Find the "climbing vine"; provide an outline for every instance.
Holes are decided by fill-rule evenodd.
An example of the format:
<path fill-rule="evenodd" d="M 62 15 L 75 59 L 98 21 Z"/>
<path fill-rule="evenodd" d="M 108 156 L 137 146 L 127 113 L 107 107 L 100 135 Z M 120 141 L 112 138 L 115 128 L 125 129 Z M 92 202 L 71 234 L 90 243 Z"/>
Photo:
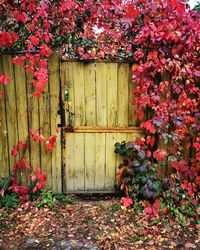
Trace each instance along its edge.
<path fill-rule="evenodd" d="M 40 97 L 43 92 L 48 81 L 48 74 L 47 61 L 53 50 L 58 50 L 61 55 L 65 57 L 79 58 L 83 60 L 100 59 L 104 58 L 111 59 L 126 59 L 134 62 L 132 69 L 132 82 L 136 85 L 132 102 L 136 108 L 135 113 L 145 134 L 144 141 L 145 147 L 148 147 L 147 153 L 154 163 L 160 162 L 163 167 L 173 168 L 179 177 L 182 189 L 186 191 L 188 195 L 194 198 L 199 189 L 200 183 L 200 114 L 199 110 L 200 102 L 200 91 L 199 87 L 200 71 L 199 56 L 200 52 L 199 33 L 200 28 L 199 13 L 189 9 L 188 5 L 180 0 L 156 0 L 152 1 L 144 0 L 127 1 L 115 0 L 62 0 L 58 1 L 48 0 L 23 0 L 19 1 L 9 0 L 1 0 L 0 5 L 0 12 L 1 16 L 0 23 L 0 53 L 10 53 L 18 51 L 18 55 L 13 58 L 13 64 L 24 65 L 25 69 L 33 73 L 32 83 L 35 87 L 34 96 Z M 0 85 L 9 85 L 9 76 L 3 73 L 0 77 Z M 51 150 L 56 138 L 52 137 L 47 146 Z M 0 98 L 3 94 L 1 87 Z"/>

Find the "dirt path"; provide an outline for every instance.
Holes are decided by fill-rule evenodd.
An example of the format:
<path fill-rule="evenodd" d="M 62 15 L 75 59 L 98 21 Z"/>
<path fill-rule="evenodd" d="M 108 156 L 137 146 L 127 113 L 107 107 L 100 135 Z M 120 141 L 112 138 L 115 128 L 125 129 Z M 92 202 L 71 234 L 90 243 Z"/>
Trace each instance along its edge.
<path fill-rule="evenodd" d="M 46 208 L 39 210 L 35 208 L 19 208 L 8 214 L 5 209 L 0 209 L 0 244 L 7 250 L 41 249 L 64 250 L 86 249 L 90 250 L 105 249 L 116 249 L 120 250 L 135 249 L 139 250 L 146 249 L 151 250 L 156 249 L 200 249 L 200 235 L 198 231 L 195 227 L 191 227 L 186 230 L 181 227 L 174 219 L 168 216 L 149 219 L 142 214 L 139 215 L 132 210 L 128 210 L 120 206 L 119 200 L 115 198 L 111 198 L 107 200 L 83 200 L 79 198 L 75 200 L 74 204 L 63 207 L 57 207 L 53 212 Z"/>

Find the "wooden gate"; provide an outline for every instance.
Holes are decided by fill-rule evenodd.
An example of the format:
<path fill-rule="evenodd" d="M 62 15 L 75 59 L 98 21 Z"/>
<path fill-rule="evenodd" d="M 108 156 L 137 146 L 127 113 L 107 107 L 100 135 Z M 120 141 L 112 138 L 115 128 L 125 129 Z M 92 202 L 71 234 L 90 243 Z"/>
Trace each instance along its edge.
<path fill-rule="evenodd" d="M 24 71 L 24 67 L 19 67 L 12 64 L 12 56 L 8 55 L 0 56 L 0 74 L 3 72 L 10 76 L 10 83 L 6 86 L 0 86 L 3 91 L 3 97 L 0 101 L 0 176 L 8 176 L 11 174 L 13 165 L 16 159 L 10 155 L 13 146 L 19 141 L 24 141 L 27 137 L 29 129 L 36 130 L 43 134 L 46 140 L 50 135 L 55 134 L 57 126 L 63 127 L 57 135 L 57 140 L 55 150 L 51 153 L 47 152 L 45 144 L 35 143 L 31 139 L 27 148 L 25 156 L 27 161 L 32 166 L 33 170 L 37 167 L 41 167 L 43 172 L 46 172 L 48 177 L 46 187 L 58 192 L 93 192 L 97 191 L 110 192 L 114 190 L 114 185 L 116 169 L 120 159 L 114 153 L 114 142 L 132 139 L 139 134 L 139 130 L 135 126 L 135 118 L 133 114 L 133 108 L 130 103 L 133 86 L 131 82 L 131 66 L 127 63 L 112 63 L 94 62 L 90 63 L 76 62 L 61 62 L 55 54 L 49 59 L 49 82 L 46 86 L 45 91 L 40 100 L 32 96 L 34 89 L 31 83 L 32 75 Z M 28 172 L 24 177 L 26 181 L 30 181 L 30 175 Z"/>
<path fill-rule="evenodd" d="M 63 159 L 64 167 L 63 186 L 64 192 L 112 192 L 114 188 L 116 169 L 120 159 L 114 154 L 114 144 L 118 141 L 130 140 L 139 135 L 140 133 L 137 127 L 135 127 L 135 118 L 133 114 L 133 108 L 130 103 L 133 86 L 130 79 L 131 75 L 131 66 L 127 63 L 108 63 L 98 62 L 94 63 L 72 62 L 63 62 L 61 65 L 61 76 L 62 96 L 64 104 L 65 114 L 65 131 L 63 147 Z"/>

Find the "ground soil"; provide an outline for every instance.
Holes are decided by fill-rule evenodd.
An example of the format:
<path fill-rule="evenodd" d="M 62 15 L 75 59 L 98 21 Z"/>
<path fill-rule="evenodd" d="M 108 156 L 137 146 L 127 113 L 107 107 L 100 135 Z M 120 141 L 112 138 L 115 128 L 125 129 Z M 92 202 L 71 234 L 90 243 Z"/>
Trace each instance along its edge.
<path fill-rule="evenodd" d="M 151 250 L 156 249 L 200 249 L 200 235 L 198 225 L 184 228 L 172 217 L 168 215 L 162 217 L 148 218 L 141 213 L 139 214 L 132 209 L 127 209 L 121 205 L 118 198 L 111 196 L 95 197 L 97 196 L 75 196 L 73 204 L 64 206 L 58 205 L 52 210 L 45 208 L 41 209 L 26 207 L 19 207 L 12 211 L 5 209 L 0 209 L 0 249 L 18 250 L 37 249 L 50 249 L 54 250 L 63 249 L 89 249 L 93 250 L 98 249 L 117 249 L 121 250 L 134 249 L 140 250 L 145 249 Z"/>

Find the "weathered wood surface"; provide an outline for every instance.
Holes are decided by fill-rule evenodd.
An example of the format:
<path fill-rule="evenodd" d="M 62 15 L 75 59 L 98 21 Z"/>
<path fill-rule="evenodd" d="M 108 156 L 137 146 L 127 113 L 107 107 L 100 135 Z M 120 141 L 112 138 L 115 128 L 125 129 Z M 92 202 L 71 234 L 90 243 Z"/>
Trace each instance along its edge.
<path fill-rule="evenodd" d="M 10 172 L 10 169 L 9 164 L 10 166 L 8 151 L 8 133 L 6 111 L 6 105 L 5 97 L 4 95 L 0 101 L 0 175 L 3 177 L 8 176 Z M 2 56 L 1 58 L 0 56 L 0 74 L 4 73 L 3 72 Z M 1 91 L 4 90 L 4 85 L 1 90 Z"/>
<path fill-rule="evenodd" d="M 58 113 L 60 102 L 59 104 L 60 86 L 60 65 L 58 59 L 56 55 L 52 55 L 49 65 L 49 79 L 50 107 L 50 125 L 51 131 L 50 129 L 50 134 L 56 134 L 56 130 L 58 126 L 59 123 L 60 125 L 60 117 Z M 51 155 L 51 164 L 48 162 L 47 166 L 50 168 L 51 165 L 51 186 L 49 182 L 49 184 L 52 189 L 58 192 L 62 191 L 62 177 L 61 164 L 62 166 L 61 159 L 61 130 L 60 128 L 57 134 L 56 146 L 54 150 Z"/>
<path fill-rule="evenodd" d="M 67 132 L 65 135 L 65 147 L 63 151 L 64 163 L 64 192 L 113 191 L 117 167 L 121 159 L 114 152 L 114 144 L 118 141 L 120 142 L 128 139 L 132 139 L 141 134 L 141 131 L 135 127 L 135 117 L 131 109 L 131 105 L 129 97 L 131 95 L 132 85 L 130 78 L 130 65 L 125 63 L 120 64 L 114 63 L 101 63 L 63 62 L 61 65 L 61 80 L 62 90 L 68 92 L 69 96 L 64 105 L 69 111 L 75 114 L 66 119 L 66 125 L 74 124 L 74 133 Z"/>
<path fill-rule="evenodd" d="M 10 77 L 10 83 L 6 86 L 1 85 L 1 90 L 3 90 L 3 97 L 0 101 L 0 175 L 4 177 L 8 176 L 11 172 L 16 159 L 11 154 L 12 147 L 17 144 L 18 141 L 25 141 L 28 137 L 28 132 L 31 128 L 33 131 L 38 130 L 45 138 L 47 140 L 49 136 L 56 133 L 57 124 L 60 124 L 60 117 L 57 112 L 59 109 L 60 82 L 59 63 L 58 57 L 54 55 L 50 60 L 49 65 L 49 82 L 46 87 L 44 95 L 38 100 L 38 98 L 33 96 L 34 88 L 31 83 L 33 75 L 29 72 L 25 72 L 24 67 L 19 67 L 12 64 L 12 56 L 5 55 L 0 57 L 0 73 L 7 73 Z M 52 188 L 54 191 L 61 192 L 61 187 L 62 183 L 61 178 L 61 131 L 58 132 L 57 139 L 56 148 L 53 153 L 47 152 L 46 147 L 44 143 L 34 142 L 30 139 L 25 155 L 27 162 L 31 165 L 33 172 L 37 167 L 41 167 L 43 171 L 47 173 L 47 188 Z M 22 182 L 30 182 L 30 172 L 26 171 L 20 178 Z M 21 155 L 16 158 L 20 159 Z"/>
<path fill-rule="evenodd" d="M 127 63 L 108 63 L 98 62 L 86 63 L 74 61 L 75 62 L 60 62 L 57 56 L 53 55 L 49 62 L 49 82 L 42 97 L 39 99 L 33 96 L 34 88 L 31 83 L 32 76 L 29 72 L 25 72 L 23 68 L 13 65 L 11 61 L 12 57 L 7 55 L 0 57 L 0 71 L 9 74 L 11 78 L 10 82 L 5 88 L 1 86 L 4 93 L 4 97 L 0 102 L 0 174 L 3 176 L 8 176 L 12 170 L 14 159 L 10 154 L 11 149 L 19 140 L 24 141 L 27 137 L 29 129 L 38 130 L 47 140 L 49 136 L 53 134 L 57 136 L 56 149 L 51 153 L 47 152 L 45 144 L 43 144 L 30 140 L 26 155 L 28 161 L 34 170 L 40 166 L 47 174 L 48 178 L 47 183 L 47 187 L 59 192 L 91 192 L 102 191 L 106 192 L 113 191 L 113 187 L 117 166 L 120 162 L 120 158 L 114 154 L 114 146 L 115 142 L 131 139 L 140 135 L 140 131 L 136 127 L 136 121 L 130 101 L 131 92 L 134 87 L 131 81 L 131 66 Z M 61 133 L 61 127 L 56 134 L 56 129 L 61 122 L 61 117 L 58 113 L 61 103 L 64 110 L 66 110 L 64 118 L 65 125 L 70 125 L 75 127 L 74 133 Z M 21 179 L 27 180 L 29 177 L 29 172 Z"/>

